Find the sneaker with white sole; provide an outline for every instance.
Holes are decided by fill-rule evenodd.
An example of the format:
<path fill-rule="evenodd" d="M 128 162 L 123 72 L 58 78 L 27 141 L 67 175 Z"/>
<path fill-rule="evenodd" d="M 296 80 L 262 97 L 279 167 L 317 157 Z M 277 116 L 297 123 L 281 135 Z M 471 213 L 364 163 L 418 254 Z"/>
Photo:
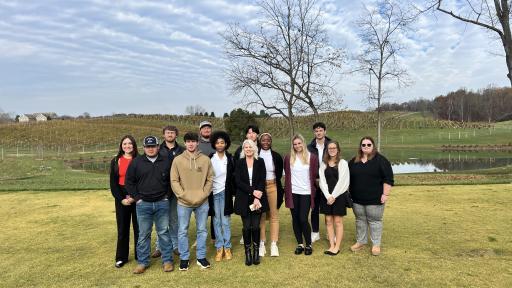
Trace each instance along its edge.
<path fill-rule="evenodd" d="M 242 237 L 239 242 L 241 244 L 239 245 L 244 245 L 244 241 L 243 237 Z"/>
<path fill-rule="evenodd" d="M 180 260 L 180 264 L 179 269 L 181 271 L 187 271 L 189 268 L 189 260 Z"/>
<path fill-rule="evenodd" d="M 266 253 L 265 243 L 264 241 L 260 241 L 259 254 L 260 257 L 264 257 Z"/>
<path fill-rule="evenodd" d="M 197 259 L 197 265 L 201 267 L 201 269 L 206 269 L 211 267 L 210 263 L 209 262 L 206 258 L 201 258 L 203 259 Z"/>
<path fill-rule="evenodd" d="M 311 235 L 311 242 L 313 243 L 319 240 L 320 240 L 320 236 L 319 232 L 312 232 Z"/>
<path fill-rule="evenodd" d="M 273 257 L 278 257 L 279 255 L 279 250 L 276 242 L 272 242 L 271 244 L 271 248 L 270 251 L 271 249 L 270 256 Z"/>

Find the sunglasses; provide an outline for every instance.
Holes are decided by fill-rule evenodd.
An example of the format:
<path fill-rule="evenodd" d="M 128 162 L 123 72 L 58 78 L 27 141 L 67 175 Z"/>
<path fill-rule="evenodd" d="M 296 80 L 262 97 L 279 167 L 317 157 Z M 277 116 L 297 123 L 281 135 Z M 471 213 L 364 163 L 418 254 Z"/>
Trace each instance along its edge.
<path fill-rule="evenodd" d="M 372 147 L 372 144 L 370 143 L 366 144 L 364 143 L 360 145 L 362 146 L 360 147 Z"/>

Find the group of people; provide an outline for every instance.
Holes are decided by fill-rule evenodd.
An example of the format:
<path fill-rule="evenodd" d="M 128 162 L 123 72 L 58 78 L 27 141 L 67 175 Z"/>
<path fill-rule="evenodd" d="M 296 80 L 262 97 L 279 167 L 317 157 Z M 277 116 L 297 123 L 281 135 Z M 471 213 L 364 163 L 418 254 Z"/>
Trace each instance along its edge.
<path fill-rule="evenodd" d="M 162 258 L 163 271 L 170 272 L 174 270 L 173 256 L 180 256 L 179 271 L 187 271 L 190 264 L 189 226 L 192 212 L 196 221 L 196 263 L 203 269 L 211 267 L 207 257 L 207 217 L 211 216 L 211 236 L 216 248 L 215 261 L 229 260 L 233 258 L 231 236 L 231 216 L 234 212 L 242 218 L 242 238 L 239 242 L 244 245 L 246 266 L 259 265 L 266 254 L 266 222 L 270 222 L 270 256 L 279 257 L 279 209 L 283 202 L 291 212 L 293 229 L 297 244 L 294 253 L 308 255 L 313 253 L 312 243 L 320 239 L 319 230 L 319 213 L 324 214 L 329 246 L 323 253 L 330 256 L 338 255 L 343 237 L 343 218 L 347 213 L 347 208 L 352 208 L 356 219 L 356 242 L 349 248 L 355 252 L 363 249 L 368 242 L 368 232 L 372 243 L 371 253 L 376 256 L 380 254 L 383 212 L 394 181 L 390 162 L 376 151 L 374 140 L 370 137 L 362 137 L 356 156 L 348 162 L 342 158 L 339 142 L 329 139 L 326 135 L 326 124 L 319 122 L 313 125 L 314 138 L 308 146 L 300 133 L 293 137 L 289 154 L 284 157 L 272 149 L 272 134 L 265 132 L 261 134 L 257 125 L 249 125 L 245 130 L 245 139 L 232 156 L 228 151 L 231 145 L 230 135 L 223 131 L 212 132 L 212 124 L 206 120 L 199 124 L 199 133 L 188 132 L 183 136 L 184 146 L 177 144 L 178 130 L 175 126 L 163 127 L 163 141 L 160 145 L 156 136 L 148 136 L 143 139 L 144 153 L 139 155 L 135 139 L 128 134 L 121 139 L 118 153 L 111 161 L 110 186 L 115 202 L 118 235 L 115 267 L 121 268 L 128 261 L 130 230 L 130 221 L 133 226 L 136 266 L 133 273 L 142 274 L 149 267 L 151 254 L 151 235 L 154 224 L 157 236 L 156 250 L 152 256 Z M 284 174 L 284 187 L 281 180 Z"/>

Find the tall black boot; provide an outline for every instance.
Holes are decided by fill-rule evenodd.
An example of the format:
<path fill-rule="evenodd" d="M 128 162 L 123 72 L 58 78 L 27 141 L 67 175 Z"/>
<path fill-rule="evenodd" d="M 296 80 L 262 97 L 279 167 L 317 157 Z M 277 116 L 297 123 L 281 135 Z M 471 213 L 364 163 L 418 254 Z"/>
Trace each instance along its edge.
<path fill-rule="evenodd" d="M 249 229 L 243 229 L 243 238 L 244 242 L 245 254 L 246 259 L 245 261 L 245 265 L 250 266 L 254 263 L 253 262 L 251 251 L 251 230 Z"/>
<path fill-rule="evenodd" d="M 260 229 L 258 228 L 254 229 L 252 229 L 252 233 L 253 249 L 253 264 L 255 265 L 259 265 L 260 263 L 259 249 L 260 239 Z"/>

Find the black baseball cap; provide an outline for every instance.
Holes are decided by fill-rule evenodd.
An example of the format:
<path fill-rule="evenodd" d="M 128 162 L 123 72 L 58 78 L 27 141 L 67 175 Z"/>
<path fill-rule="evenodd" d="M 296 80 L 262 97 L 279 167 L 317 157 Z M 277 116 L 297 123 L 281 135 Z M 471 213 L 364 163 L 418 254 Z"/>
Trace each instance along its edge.
<path fill-rule="evenodd" d="M 146 136 L 143 141 L 143 145 L 144 147 L 153 146 L 157 146 L 158 144 L 158 139 L 154 136 Z"/>

